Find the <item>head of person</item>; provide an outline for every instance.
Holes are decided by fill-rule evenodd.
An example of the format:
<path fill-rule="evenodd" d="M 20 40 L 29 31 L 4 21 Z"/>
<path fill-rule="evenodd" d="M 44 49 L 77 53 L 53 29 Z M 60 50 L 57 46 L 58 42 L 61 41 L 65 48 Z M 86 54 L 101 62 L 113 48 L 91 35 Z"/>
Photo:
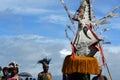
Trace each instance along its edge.
<path fill-rule="evenodd" d="M 45 63 L 43 65 L 43 69 L 45 73 L 47 73 L 49 68 L 49 65 Z"/>
<path fill-rule="evenodd" d="M 47 73 L 49 68 L 49 64 L 51 60 L 52 59 L 44 58 L 43 59 L 38 61 L 38 63 L 41 63 L 43 67 L 43 72 Z"/>
<path fill-rule="evenodd" d="M 10 62 L 12 63 L 9 63 L 9 72 L 12 73 L 10 74 L 14 76 L 15 75 L 19 72 L 18 64 L 14 62 Z"/>
<path fill-rule="evenodd" d="M 3 75 L 6 76 L 9 74 L 9 70 L 8 67 L 4 67 L 2 71 L 3 71 Z"/>

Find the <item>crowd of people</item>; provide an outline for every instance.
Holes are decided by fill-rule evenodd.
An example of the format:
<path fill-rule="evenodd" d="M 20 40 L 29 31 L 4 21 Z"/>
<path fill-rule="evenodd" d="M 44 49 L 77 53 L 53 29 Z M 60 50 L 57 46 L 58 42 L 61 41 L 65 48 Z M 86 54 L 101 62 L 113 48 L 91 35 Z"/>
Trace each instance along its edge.
<path fill-rule="evenodd" d="M 10 64 L 6 67 L 3 67 L 3 70 L 1 66 L 0 68 L 0 80 L 22 80 L 20 76 L 18 74 L 19 71 L 18 64 L 14 63 L 16 62 L 13 62 L 9 63 Z"/>
<path fill-rule="evenodd" d="M 7 67 L 3 67 L 3 69 L 0 65 L 0 80 L 23 80 L 23 79 L 22 76 L 21 77 L 18 73 L 19 71 L 19 67 L 17 63 L 16 62 L 13 62 L 9 63 Z M 43 71 L 39 72 L 38 75 L 37 80 L 47 80 L 52 80 L 52 76 L 51 73 L 48 72 L 49 66 L 49 62 L 50 64 L 51 59 L 43 58 L 43 59 L 38 61 L 38 63 L 42 64 L 43 66 Z M 36 80 L 35 78 L 30 78 L 26 77 L 24 80 Z"/>

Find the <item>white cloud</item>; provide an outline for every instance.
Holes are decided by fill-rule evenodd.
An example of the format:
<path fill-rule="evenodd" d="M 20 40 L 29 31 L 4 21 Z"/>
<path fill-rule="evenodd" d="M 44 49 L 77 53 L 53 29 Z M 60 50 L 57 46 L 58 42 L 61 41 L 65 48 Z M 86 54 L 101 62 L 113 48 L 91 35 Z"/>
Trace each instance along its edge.
<path fill-rule="evenodd" d="M 60 52 L 61 56 L 64 57 L 71 54 L 71 51 L 70 51 L 66 49 L 62 49 Z"/>
<path fill-rule="evenodd" d="M 105 49 L 109 50 L 107 51 L 108 53 L 117 54 L 119 55 L 120 50 L 120 46 L 110 46 Z"/>
<path fill-rule="evenodd" d="M 40 18 L 38 22 L 42 21 L 44 21 L 42 20 L 47 21 L 51 23 L 58 24 L 64 24 L 64 25 L 68 22 L 68 18 L 64 16 L 60 15 L 56 15 L 52 14 L 53 15 L 49 15 L 42 18 Z"/>
<path fill-rule="evenodd" d="M 31 14 L 41 14 L 53 12 L 56 12 L 48 8 L 56 5 L 58 4 L 54 4 L 59 2 L 54 0 L 48 1 L 50 0 L 33 0 L 35 1 L 31 0 L 3 0 L 5 1 L 0 1 L 0 5 L 1 9 L 0 7 L 0 12 L 6 13 L 5 12 L 9 13 L 20 14 L 25 14 L 23 15 L 28 14 L 26 15 Z"/>
<path fill-rule="evenodd" d="M 61 54 L 60 55 L 59 51 L 62 50 L 65 45 L 66 41 L 57 39 L 52 39 L 39 36 L 35 35 L 23 35 L 18 36 L 2 36 L 0 39 L 0 44 L 3 44 L 1 45 L 0 46 L 0 53 L 1 53 L 0 57 L 0 61 L 3 61 L 1 60 L 6 59 L 2 62 L 0 62 L 0 65 L 5 66 L 7 66 L 10 61 L 16 61 L 20 66 L 20 71 L 27 71 L 35 75 L 33 76 L 36 76 L 39 71 L 38 72 L 39 67 L 37 64 L 37 62 L 38 60 L 43 58 L 46 57 L 52 58 L 50 71 L 54 72 L 53 73 L 53 75 L 60 75 L 61 73 L 61 68 L 57 69 L 57 68 L 55 69 L 56 66 L 62 66 L 62 62 L 63 58 L 60 58 Z M 57 70 L 57 72 L 60 72 L 58 73 L 56 73 L 56 71 L 53 70 Z M 33 69 L 34 71 L 34 72 L 32 71 Z M 59 63 L 56 62 L 61 62 Z M 40 70 L 42 70 L 41 68 Z"/>
<path fill-rule="evenodd" d="M 16 8 L 15 10 L 14 8 L 14 13 L 17 14 L 23 14 L 23 15 L 27 14 L 30 15 L 28 14 L 32 15 L 30 14 L 35 15 L 41 14 L 55 12 L 53 10 L 47 9 L 35 8 Z"/>
<path fill-rule="evenodd" d="M 53 13 L 54 11 L 49 9 L 37 8 L 26 8 L 28 7 L 24 8 L 18 7 L 16 8 L 8 8 L 1 10 L 0 11 L 1 13 L 8 14 L 15 14 L 28 15 L 38 15 L 48 13 Z"/>

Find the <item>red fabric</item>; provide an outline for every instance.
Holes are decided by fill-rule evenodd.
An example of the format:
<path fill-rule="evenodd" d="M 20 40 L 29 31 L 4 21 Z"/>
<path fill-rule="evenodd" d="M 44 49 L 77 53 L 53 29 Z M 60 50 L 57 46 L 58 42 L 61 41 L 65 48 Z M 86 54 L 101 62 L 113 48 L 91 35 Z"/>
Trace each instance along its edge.
<path fill-rule="evenodd" d="M 80 21 L 78 19 L 72 18 L 74 21 Z"/>
<path fill-rule="evenodd" d="M 98 44 L 98 40 L 94 42 L 90 45 L 90 46 L 98 51 L 99 51 L 99 49 L 96 45 Z"/>
<path fill-rule="evenodd" d="M 102 58 L 102 62 L 105 67 L 106 62 L 105 64 L 105 60 L 103 50 L 101 45 L 99 43 L 99 47 L 98 47 Z M 92 32 L 93 36 L 97 39 L 98 42 L 99 40 L 99 39 L 95 32 L 91 29 L 89 24 L 86 24 L 88 29 Z M 93 44 L 94 44 L 94 43 L 93 42 Z"/>
<path fill-rule="evenodd" d="M 101 45 L 99 45 L 99 50 L 102 58 L 102 62 L 105 67 L 106 64 L 104 56 L 103 50 Z"/>
<path fill-rule="evenodd" d="M 75 55 L 74 48 L 74 44 L 75 43 L 71 42 L 72 54 L 73 61 L 75 59 Z"/>

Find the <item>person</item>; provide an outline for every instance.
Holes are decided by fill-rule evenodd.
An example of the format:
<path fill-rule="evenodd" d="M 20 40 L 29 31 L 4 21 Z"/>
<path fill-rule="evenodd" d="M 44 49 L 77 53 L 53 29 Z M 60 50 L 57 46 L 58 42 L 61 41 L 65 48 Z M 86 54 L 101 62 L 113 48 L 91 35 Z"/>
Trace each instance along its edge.
<path fill-rule="evenodd" d="M 4 67 L 2 71 L 3 73 L 3 75 L 2 80 L 8 80 L 6 79 L 10 76 L 9 75 L 8 67 Z"/>
<path fill-rule="evenodd" d="M 18 65 L 17 63 L 13 62 L 12 61 L 9 65 L 9 67 L 10 77 L 6 80 L 21 80 L 23 79 L 19 76 L 18 75 L 19 70 Z"/>
<path fill-rule="evenodd" d="M 38 74 L 38 80 L 52 80 L 52 76 L 50 72 L 48 72 L 49 66 L 49 62 L 50 64 L 51 59 L 43 58 L 45 59 L 43 59 L 39 61 L 38 62 L 38 63 L 42 63 L 43 67 L 43 71 L 39 73 Z"/>
<path fill-rule="evenodd" d="M 0 65 L 0 80 L 1 80 L 3 75 L 2 71 L 2 67 Z"/>
<path fill-rule="evenodd" d="M 91 80 L 108 80 L 106 76 L 102 75 L 102 69 L 100 69 L 100 74 L 96 75 L 98 76 L 93 77 L 93 79 Z"/>
<path fill-rule="evenodd" d="M 85 74 L 76 72 L 75 73 L 67 74 L 63 74 L 63 76 L 62 80 L 90 80 L 90 75 L 89 74 Z"/>

